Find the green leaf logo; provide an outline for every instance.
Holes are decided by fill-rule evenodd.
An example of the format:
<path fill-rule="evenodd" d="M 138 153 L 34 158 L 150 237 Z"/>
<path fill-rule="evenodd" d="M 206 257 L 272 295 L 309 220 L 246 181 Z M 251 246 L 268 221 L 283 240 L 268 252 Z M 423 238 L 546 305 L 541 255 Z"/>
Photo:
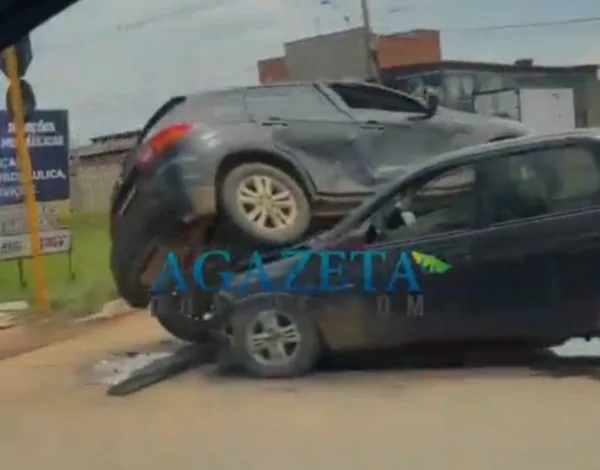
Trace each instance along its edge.
<path fill-rule="evenodd" d="M 421 267 L 423 271 L 432 274 L 437 274 L 444 273 L 452 269 L 452 265 L 449 264 L 442 260 L 441 260 L 434 256 L 414 251 L 412 251 L 411 254 L 414 261 L 417 265 Z"/>

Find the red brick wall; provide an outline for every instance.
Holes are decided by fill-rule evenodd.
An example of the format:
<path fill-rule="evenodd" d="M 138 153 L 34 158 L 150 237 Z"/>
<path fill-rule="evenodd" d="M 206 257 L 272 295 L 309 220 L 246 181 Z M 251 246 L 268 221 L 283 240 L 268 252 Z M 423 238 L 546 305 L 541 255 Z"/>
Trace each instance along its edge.
<path fill-rule="evenodd" d="M 387 68 L 410 65 L 428 63 L 433 63 L 441 61 L 441 44 L 439 31 L 431 30 L 433 31 L 415 31 L 404 34 L 384 36 L 379 36 L 377 43 L 379 62 L 381 68 Z"/>
<path fill-rule="evenodd" d="M 258 64 L 259 80 L 261 84 L 273 83 L 285 81 L 289 79 L 289 74 L 284 57 L 277 57 L 275 58 L 271 58 L 259 61 Z"/>
<path fill-rule="evenodd" d="M 439 31 L 433 30 L 417 30 L 395 35 L 386 35 L 377 37 L 377 46 L 380 68 L 386 68 L 427 63 L 441 62 L 441 44 Z M 290 75 L 284 57 L 277 57 L 258 61 L 259 80 L 261 84 L 275 83 L 290 80 Z"/>

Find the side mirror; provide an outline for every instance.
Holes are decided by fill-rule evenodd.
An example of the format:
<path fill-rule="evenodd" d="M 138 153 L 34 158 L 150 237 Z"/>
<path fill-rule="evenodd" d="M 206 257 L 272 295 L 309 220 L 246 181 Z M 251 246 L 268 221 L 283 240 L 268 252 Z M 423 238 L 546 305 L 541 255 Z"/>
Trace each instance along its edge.
<path fill-rule="evenodd" d="M 426 97 L 427 113 L 428 117 L 432 117 L 435 114 L 440 103 L 440 99 L 436 92 L 432 90 L 428 90 Z"/>

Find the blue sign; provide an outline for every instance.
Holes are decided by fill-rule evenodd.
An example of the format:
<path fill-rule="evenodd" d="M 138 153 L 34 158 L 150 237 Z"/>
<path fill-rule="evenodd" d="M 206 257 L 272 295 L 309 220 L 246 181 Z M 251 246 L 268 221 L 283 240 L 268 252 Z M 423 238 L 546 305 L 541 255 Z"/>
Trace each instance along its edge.
<path fill-rule="evenodd" d="M 27 140 L 30 152 L 37 202 L 67 201 L 70 196 L 69 165 L 69 143 L 68 110 L 35 110 L 26 125 Z M 24 195 L 19 168 L 16 146 L 16 136 L 13 124 L 10 120 L 6 111 L 0 111 L 0 207 L 23 203 Z"/>

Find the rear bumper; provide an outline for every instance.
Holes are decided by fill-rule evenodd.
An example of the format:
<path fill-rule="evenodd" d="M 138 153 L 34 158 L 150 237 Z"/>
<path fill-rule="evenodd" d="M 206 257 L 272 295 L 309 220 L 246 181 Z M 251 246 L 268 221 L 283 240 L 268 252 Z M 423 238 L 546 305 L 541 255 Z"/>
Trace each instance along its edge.
<path fill-rule="evenodd" d="M 111 234 L 113 242 L 124 232 L 129 232 L 133 225 L 138 226 L 142 224 L 153 238 L 161 235 L 172 226 L 154 223 L 159 220 L 173 224 L 187 221 L 204 216 L 213 216 L 216 211 L 215 187 L 200 184 L 196 177 L 189 175 L 175 161 L 156 174 L 145 176 L 135 174 L 121 184 L 116 183 L 111 200 Z"/>
<path fill-rule="evenodd" d="M 150 300 L 144 273 L 161 255 L 160 247 L 163 241 L 173 234 L 184 221 L 196 215 L 196 209 L 202 192 L 196 190 L 197 199 L 192 202 L 177 166 L 169 166 L 159 173 L 150 177 L 139 177 L 117 189 L 111 209 L 111 268 L 116 285 L 122 297 L 132 305 L 137 306 Z"/>
<path fill-rule="evenodd" d="M 148 180 L 134 181 L 127 187 L 123 186 L 119 191 L 125 194 L 119 194 L 111 208 L 111 232 L 113 236 L 113 242 L 117 242 L 119 238 L 131 232 L 139 232 L 142 225 L 151 238 L 160 235 L 167 227 L 156 222 L 170 222 L 175 223 L 191 211 L 191 204 L 185 193 L 180 190 L 181 185 L 175 184 L 172 176 L 165 173 L 154 177 Z"/>

